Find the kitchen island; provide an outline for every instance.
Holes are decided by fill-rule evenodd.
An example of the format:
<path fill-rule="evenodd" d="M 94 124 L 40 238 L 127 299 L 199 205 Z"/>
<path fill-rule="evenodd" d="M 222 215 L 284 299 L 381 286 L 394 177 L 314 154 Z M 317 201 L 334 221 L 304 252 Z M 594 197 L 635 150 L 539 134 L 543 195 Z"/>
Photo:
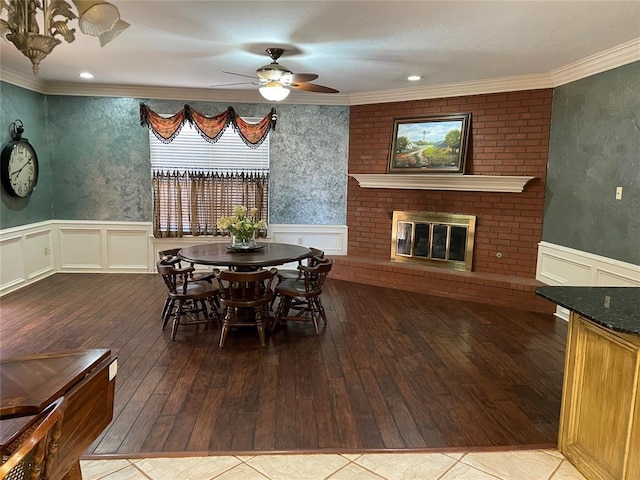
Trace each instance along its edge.
<path fill-rule="evenodd" d="M 581 287 L 547 286 L 537 288 L 536 293 L 571 311 L 568 332 L 558 445 L 561 452 L 587 479 L 618 480 L 640 480 L 640 287 Z"/>

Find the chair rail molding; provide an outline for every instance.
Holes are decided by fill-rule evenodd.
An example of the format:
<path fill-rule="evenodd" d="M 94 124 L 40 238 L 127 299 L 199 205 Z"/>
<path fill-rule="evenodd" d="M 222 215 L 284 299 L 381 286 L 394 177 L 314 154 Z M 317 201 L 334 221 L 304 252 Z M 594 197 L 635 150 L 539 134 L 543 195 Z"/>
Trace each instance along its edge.
<path fill-rule="evenodd" d="M 527 183 L 537 177 L 529 176 L 500 176 L 445 174 L 397 174 L 347 174 L 358 181 L 360 187 L 365 188 L 416 189 L 429 190 L 467 191 L 494 192 L 521 193 Z"/>

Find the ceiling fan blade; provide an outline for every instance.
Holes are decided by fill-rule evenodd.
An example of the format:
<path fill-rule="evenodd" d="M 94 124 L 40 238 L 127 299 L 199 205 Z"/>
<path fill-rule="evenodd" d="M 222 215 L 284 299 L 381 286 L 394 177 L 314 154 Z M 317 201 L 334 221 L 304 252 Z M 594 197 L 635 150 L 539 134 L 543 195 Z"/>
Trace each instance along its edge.
<path fill-rule="evenodd" d="M 245 77 L 249 78 L 256 79 L 256 76 L 254 75 L 248 75 L 231 72 L 225 71 L 223 71 L 223 73 L 228 74 Z"/>
<path fill-rule="evenodd" d="M 317 79 L 318 75 L 317 74 L 305 73 L 296 73 L 298 74 L 293 74 L 292 78 L 292 82 L 295 83 L 304 83 L 313 81 Z"/>
<path fill-rule="evenodd" d="M 237 83 L 219 84 L 211 85 L 210 87 L 214 88 L 221 87 L 232 86 L 241 85 L 256 84 L 259 82 L 241 82 Z"/>
<path fill-rule="evenodd" d="M 328 87 L 320 85 L 309 83 L 298 83 L 296 84 L 292 84 L 291 87 L 292 88 L 311 92 L 324 93 L 339 93 L 339 91 L 335 89 Z"/>

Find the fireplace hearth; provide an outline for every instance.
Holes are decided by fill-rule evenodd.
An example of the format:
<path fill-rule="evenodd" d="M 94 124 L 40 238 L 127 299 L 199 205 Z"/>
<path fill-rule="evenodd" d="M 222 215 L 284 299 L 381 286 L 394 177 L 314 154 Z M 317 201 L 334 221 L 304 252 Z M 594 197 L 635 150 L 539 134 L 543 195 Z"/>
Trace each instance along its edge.
<path fill-rule="evenodd" d="M 407 262 L 457 270 L 472 271 L 474 237 L 476 220 L 476 216 L 448 213 L 430 212 L 393 211 L 391 259 L 398 262 Z"/>

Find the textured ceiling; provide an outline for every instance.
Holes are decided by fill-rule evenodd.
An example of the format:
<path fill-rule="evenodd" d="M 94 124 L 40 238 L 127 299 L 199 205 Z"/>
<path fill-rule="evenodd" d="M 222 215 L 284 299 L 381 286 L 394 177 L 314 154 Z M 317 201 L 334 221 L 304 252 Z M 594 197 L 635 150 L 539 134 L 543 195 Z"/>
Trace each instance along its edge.
<path fill-rule="evenodd" d="M 72 44 L 61 43 L 41 64 L 38 82 L 87 82 L 77 77 L 80 70 L 93 72 L 95 84 L 199 88 L 244 81 L 243 77 L 222 73 L 228 71 L 252 76 L 256 69 L 270 61 L 265 52 L 266 47 L 281 47 L 286 50 L 279 62 L 295 73 L 315 73 L 320 76 L 314 83 L 332 87 L 345 94 L 398 89 L 545 73 L 640 37 L 640 2 L 592 1 L 308 1 L 156 1 L 112 0 L 131 27 L 102 49 L 96 37 L 85 36 L 77 29 L 77 40 Z M 31 75 L 31 63 L 8 42 L 0 41 L 0 64 L 2 70 L 26 77 Z M 406 76 L 416 73 L 424 78 L 418 82 L 407 82 Z M 257 87 L 249 85 L 218 87 L 225 90 Z"/>

